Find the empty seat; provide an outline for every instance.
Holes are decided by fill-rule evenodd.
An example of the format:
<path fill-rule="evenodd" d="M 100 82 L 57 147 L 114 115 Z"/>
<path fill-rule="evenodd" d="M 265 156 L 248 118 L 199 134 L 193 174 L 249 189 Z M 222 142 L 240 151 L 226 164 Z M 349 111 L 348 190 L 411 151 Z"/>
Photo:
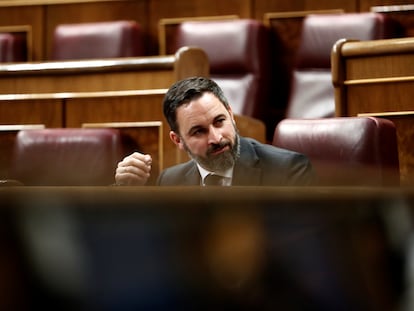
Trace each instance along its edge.
<path fill-rule="evenodd" d="M 303 24 L 301 42 L 297 53 L 295 66 L 292 79 L 291 92 L 286 114 L 286 118 L 316 118 L 333 117 L 335 111 L 334 92 L 331 75 L 331 66 L 330 57 L 332 48 L 335 42 L 341 38 L 364 40 L 372 40 L 381 39 L 399 36 L 399 28 L 395 22 L 383 15 L 376 13 L 348 13 L 344 14 L 320 14 L 308 15 L 304 20 Z"/>
<path fill-rule="evenodd" d="M 23 130 L 18 133 L 16 139 L 14 156 L 10 173 L 11 179 L 19 181 L 26 185 L 56 186 L 108 185 L 113 183 L 116 165 L 122 159 L 123 153 L 120 134 L 117 129 L 89 129 L 53 128 L 55 129 Z"/>
<path fill-rule="evenodd" d="M 5 32 L 0 34 L 0 62 L 21 62 L 28 61 L 28 55 L 27 42 L 25 33 L 15 32 Z"/>
<path fill-rule="evenodd" d="M 52 57 L 55 60 L 87 59 L 96 58 L 112 58 L 121 57 L 144 56 L 143 34 L 140 25 L 134 21 L 110 21 L 108 22 L 85 23 L 75 24 L 66 24 L 58 25 L 54 31 Z"/>
<path fill-rule="evenodd" d="M 234 113 L 256 118 L 265 121 L 269 113 L 270 97 L 270 77 L 271 73 L 270 62 L 269 30 L 263 24 L 257 21 L 248 19 L 231 19 L 229 20 L 197 21 L 187 21 L 180 24 L 177 31 L 177 41 L 174 49 L 184 46 L 197 46 L 203 49 L 208 55 L 210 66 L 210 77 L 218 83 L 231 104 Z"/>
<path fill-rule="evenodd" d="M 284 119 L 277 126 L 274 134 L 273 145 L 302 153 L 309 157 L 319 178 L 320 184 L 324 186 L 335 185 L 342 185 L 391 186 L 399 186 L 399 164 L 396 131 L 394 123 L 386 119 L 370 117 L 340 117 L 336 118 L 310 119 Z"/>

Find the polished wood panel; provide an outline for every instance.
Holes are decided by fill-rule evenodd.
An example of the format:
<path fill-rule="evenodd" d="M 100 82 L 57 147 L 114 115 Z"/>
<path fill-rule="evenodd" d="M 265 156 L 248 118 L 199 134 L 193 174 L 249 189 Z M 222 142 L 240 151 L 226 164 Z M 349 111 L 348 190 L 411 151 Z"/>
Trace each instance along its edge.
<path fill-rule="evenodd" d="M 43 124 L 47 127 L 61 127 L 64 121 L 63 118 L 63 105 L 61 100 L 52 97 L 46 98 L 39 98 L 28 96 L 23 97 L 15 96 L 8 96 L 0 95 L 0 125 L 25 124 Z"/>
<path fill-rule="evenodd" d="M 332 54 L 332 73 L 335 92 L 336 116 L 367 116 L 372 115 L 387 118 L 395 122 L 397 131 L 399 150 L 401 185 L 414 185 L 414 133 L 413 129 L 414 113 L 414 106 L 412 100 L 414 96 L 414 38 L 402 38 L 394 39 L 370 41 L 354 41 L 340 40 L 335 44 Z"/>

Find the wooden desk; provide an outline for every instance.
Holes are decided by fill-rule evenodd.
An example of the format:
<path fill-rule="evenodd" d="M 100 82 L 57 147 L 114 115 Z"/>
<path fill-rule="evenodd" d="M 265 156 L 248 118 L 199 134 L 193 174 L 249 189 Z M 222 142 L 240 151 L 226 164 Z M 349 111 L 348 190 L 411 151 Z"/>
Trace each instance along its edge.
<path fill-rule="evenodd" d="M 365 42 L 341 40 L 336 43 L 332 52 L 332 73 L 335 92 L 336 116 L 374 116 L 388 118 L 396 124 L 398 138 L 401 181 L 402 185 L 414 185 L 414 105 L 413 101 L 414 95 L 414 38 L 402 38 L 394 39 L 370 41 Z"/>

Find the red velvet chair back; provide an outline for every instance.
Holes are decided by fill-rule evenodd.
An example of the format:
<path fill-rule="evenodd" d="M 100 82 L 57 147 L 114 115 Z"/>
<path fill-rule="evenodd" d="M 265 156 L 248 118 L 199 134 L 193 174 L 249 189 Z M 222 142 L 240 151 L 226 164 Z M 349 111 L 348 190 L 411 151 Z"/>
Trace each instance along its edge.
<path fill-rule="evenodd" d="M 334 93 L 334 89 L 332 84 L 330 56 L 332 48 L 335 42 L 341 38 L 364 40 L 372 40 L 381 39 L 399 36 L 397 24 L 384 15 L 377 13 L 347 13 L 345 14 L 320 14 L 310 15 L 305 18 L 303 23 L 302 34 L 300 45 L 296 58 L 296 63 L 293 73 L 290 99 L 288 105 L 286 115 L 287 118 L 316 118 L 333 117 L 335 112 Z"/>
<path fill-rule="evenodd" d="M 273 145 L 302 153 L 309 157 L 319 178 L 320 185 L 340 185 L 395 186 L 399 185 L 399 164 L 396 131 L 394 123 L 386 119 L 370 117 L 343 117 L 339 118 L 307 119 L 284 119 L 276 127 L 273 140 Z"/>
<path fill-rule="evenodd" d="M 21 62 L 28 61 L 28 50 L 26 36 L 24 33 L 9 33 L 0 33 L 0 62 Z"/>
<path fill-rule="evenodd" d="M 107 22 L 86 23 L 74 24 L 66 24 L 58 25 L 54 32 L 52 58 L 56 60 L 87 59 L 100 58 L 132 57 L 144 55 L 144 47 L 142 30 L 139 24 L 134 21 L 111 21 Z"/>
<path fill-rule="evenodd" d="M 11 170 L 11 178 L 19 181 L 26 185 L 57 186 L 109 185 L 113 183 L 116 165 L 122 158 L 122 145 L 119 130 L 113 129 L 88 129 L 55 128 L 39 130 L 23 130 L 18 133 L 16 138 L 14 158 Z"/>
<path fill-rule="evenodd" d="M 271 70 L 270 66 L 269 31 L 263 24 L 255 20 L 245 19 L 233 19 L 235 20 L 203 21 L 184 22 L 179 26 L 175 49 L 184 46 L 197 46 L 203 49 L 208 55 L 210 66 L 210 77 L 219 84 L 233 109 L 234 113 L 248 116 L 263 120 L 268 112 L 267 105 L 270 105 L 269 95 Z"/>

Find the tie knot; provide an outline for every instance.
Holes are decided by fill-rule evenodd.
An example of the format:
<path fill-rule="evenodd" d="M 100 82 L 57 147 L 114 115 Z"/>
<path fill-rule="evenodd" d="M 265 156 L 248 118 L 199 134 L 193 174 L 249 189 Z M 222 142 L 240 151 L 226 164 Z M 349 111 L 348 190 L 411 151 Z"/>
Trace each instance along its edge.
<path fill-rule="evenodd" d="M 218 175 L 210 174 L 206 176 L 204 182 L 206 186 L 210 186 L 219 185 L 219 186 L 223 185 L 222 180 L 223 182 L 223 177 Z"/>

